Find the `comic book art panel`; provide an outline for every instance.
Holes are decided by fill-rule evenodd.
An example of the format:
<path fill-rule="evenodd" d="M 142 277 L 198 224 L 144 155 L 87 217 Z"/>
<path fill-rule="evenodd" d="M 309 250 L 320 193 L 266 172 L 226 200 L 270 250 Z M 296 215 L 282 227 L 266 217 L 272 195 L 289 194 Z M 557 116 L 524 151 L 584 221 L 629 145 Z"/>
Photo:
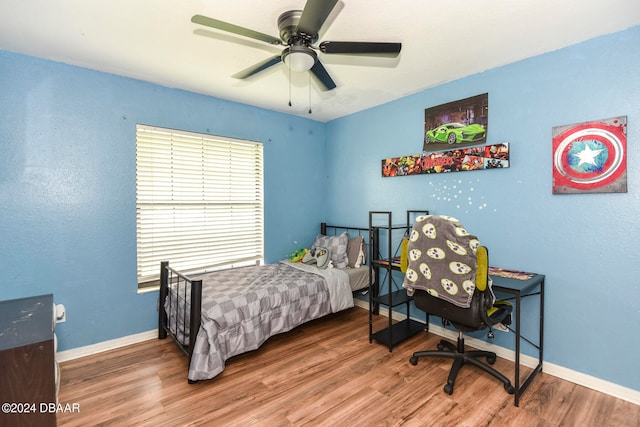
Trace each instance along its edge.
<path fill-rule="evenodd" d="M 423 151 L 435 151 L 447 148 L 486 144 L 488 127 L 488 94 L 484 94 L 475 96 L 425 109 Z"/>
<path fill-rule="evenodd" d="M 627 116 L 622 116 L 607 119 L 554 127 L 552 132 L 553 174 L 553 194 L 600 193 L 614 192 L 619 193 L 627 193 L 626 146 L 626 140 Z"/>
<path fill-rule="evenodd" d="M 446 151 L 418 154 L 393 158 L 382 159 L 382 176 L 386 177 L 441 173 L 503 168 L 509 168 L 509 143 L 505 143 L 476 147 L 471 147 Z"/>

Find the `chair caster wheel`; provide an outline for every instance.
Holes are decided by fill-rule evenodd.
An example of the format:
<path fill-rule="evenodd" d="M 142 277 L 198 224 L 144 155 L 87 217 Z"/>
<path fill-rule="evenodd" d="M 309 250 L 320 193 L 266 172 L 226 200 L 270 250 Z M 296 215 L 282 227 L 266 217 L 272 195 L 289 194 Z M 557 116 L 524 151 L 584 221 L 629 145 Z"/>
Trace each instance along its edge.
<path fill-rule="evenodd" d="M 496 357 L 494 356 L 488 356 L 487 355 L 486 360 L 489 365 L 494 365 L 496 361 Z"/>
<path fill-rule="evenodd" d="M 410 357 L 409 361 L 412 365 L 416 366 L 418 362 L 418 358 L 413 356 L 411 357 Z"/>
<path fill-rule="evenodd" d="M 510 384 L 505 384 L 504 387 L 508 394 L 514 394 L 515 392 L 515 390 L 513 386 L 509 383 Z"/>
<path fill-rule="evenodd" d="M 444 390 L 448 395 L 452 395 L 453 391 L 453 386 L 449 384 L 447 384 L 444 386 Z"/>

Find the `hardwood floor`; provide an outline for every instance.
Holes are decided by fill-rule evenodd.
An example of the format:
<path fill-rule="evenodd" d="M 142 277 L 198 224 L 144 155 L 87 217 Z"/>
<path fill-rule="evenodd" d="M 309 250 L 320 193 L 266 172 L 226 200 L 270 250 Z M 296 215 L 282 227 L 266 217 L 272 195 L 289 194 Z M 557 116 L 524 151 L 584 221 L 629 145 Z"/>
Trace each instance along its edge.
<path fill-rule="evenodd" d="M 96 355 L 66 362 L 61 365 L 60 404 L 79 404 L 80 413 L 58 413 L 58 426 L 118 425 L 137 426 L 174 426 L 197 425 L 236 426 L 254 425 L 267 426 L 397 426 L 640 426 L 640 406 L 574 384 L 543 373 L 539 374 L 521 399 L 520 408 L 513 407 L 513 396 L 506 393 L 500 382 L 473 367 L 465 366 L 459 376 L 452 396 L 443 392 L 451 361 L 446 359 L 421 359 L 416 367 L 407 362 L 413 351 L 435 347 L 440 337 L 432 334 L 420 334 L 389 351 L 382 345 L 368 342 L 368 311 L 354 308 L 303 325 L 288 333 L 271 338 L 259 350 L 233 358 L 227 362 L 225 371 L 213 380 L 189 385 L 186 380 L 187 360 L 171 340 L 152 340 Z M 499 358 L 494 366 L 512 379 L 513 363 Z M 376 322 L 387 322 L 381 316 Z"/>

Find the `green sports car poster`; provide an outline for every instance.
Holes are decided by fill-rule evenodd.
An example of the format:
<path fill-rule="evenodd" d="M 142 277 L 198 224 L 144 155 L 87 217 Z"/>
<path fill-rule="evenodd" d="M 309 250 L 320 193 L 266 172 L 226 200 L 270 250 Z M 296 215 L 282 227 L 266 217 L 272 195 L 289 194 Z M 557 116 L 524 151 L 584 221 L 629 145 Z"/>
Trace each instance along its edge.
<path fill-rule="evenodd" d="M 434 151 L 458 148 L 468 146 L 485 144 L 487 140 L 488 118 L 488 93 L 471 97 L 425 109 L 424 132 L 423 146 L 422 151 Z"/>

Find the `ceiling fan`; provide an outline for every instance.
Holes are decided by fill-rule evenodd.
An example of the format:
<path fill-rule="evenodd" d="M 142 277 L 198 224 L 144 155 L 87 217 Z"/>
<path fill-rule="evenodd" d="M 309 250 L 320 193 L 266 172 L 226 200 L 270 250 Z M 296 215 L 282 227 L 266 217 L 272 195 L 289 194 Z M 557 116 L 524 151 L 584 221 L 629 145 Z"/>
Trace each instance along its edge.
<path fill-rule="evenodd" d="M 287 46 L 280 55 L 273 56 L 233 75 L 236 79 L 245 79 L 282 62 L 286 64 L 291 71 L 298 72 L 311 71 L 319 81 L 325 90 L 332 90 L 337 86 L 316 54 L 316 50 L 326 54 L 338 54 L 393 57 L 397 57 L 401 49 L 401 43 L 376 42 L 334 41 L 324 41 L 317 46 L 312 46 L 319 38 L 318 32 L 339 0 L 308 0 L 303 10 L 293 10 L 282 13 L 278 19 L 279 38 L 212 18 L 200 15 L 194 15 L 191 20 L 194 23 L 266 42 L 275 45 Z"/>

